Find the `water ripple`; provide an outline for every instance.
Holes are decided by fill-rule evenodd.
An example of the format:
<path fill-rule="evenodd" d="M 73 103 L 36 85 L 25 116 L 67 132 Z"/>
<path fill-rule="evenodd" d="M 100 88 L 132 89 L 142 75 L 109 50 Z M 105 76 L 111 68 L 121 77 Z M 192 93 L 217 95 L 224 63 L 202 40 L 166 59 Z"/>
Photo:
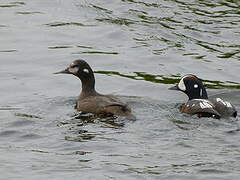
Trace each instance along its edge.
<path fill-rule="evenodd" d="M 233 0 L 128 0 L 110 1 L 88 0 L 16 1 L 0 1 L 1 14 L 0 19 L 1 43 L 0 48 L 1 62 L 0 71 L 1 75 L 0 140 L 0 171 L 2 179 L 28 179 L 32 177 L 39 179 L 73 179 L 81 175 L 81 179 L 214 179 L 239 179 L 239 134 L 239 116 L 235 119 L 225 119 L 217 120 L 186 115 L 179 112 L 178 107 L 181 102 L 185 102 L 186 96 L 166 90 L 169 86 L 178 82 L 181 76 L 187 73 L 195 73 L 202 77 L 209 90 L 209 96 L 214 94 L 232 102 L 239 111 L 239 80 L 240 40 L 239 0 Z M 84 58 L 102 75 L 97 76 L 97 88 L 103 92 L 130 95 L 118 97 L 129 103 L 137 117 L 137 121 L 129 121 L 123 118 L 103 118 L 92 115 L 80 115 L 74 108 L 77 97 L 70 97 L 79 93 L 79 83 L 69 77 L 57 78 L 50 74 L 58 68 L 69 63 L 76 58 Z M 212 90 L 216 88 L 225 88 L 222 90 Z"/>
<path fill-rule="evenodd" d="M 44 14 L 44 13 L 36 11 L 31 12 L 29 11 L 18 11 L 20 12 L 16 12 L 16 14 L 23 15 L 29 15 L 40 14 Z"/>
<path fill-rule="evenodd" d="M 94 26 L 92 25 L 86 25 L 82 23 L 76 22 L 55 22 L 46 24 L 44 24 L 50 27 L 55 27 L 70 26 L 76 26 L 85 27 Z"/>
<path fill-rule="evenodd" d="M 17 7 L 25 5 L 27 5 L 23 2 L 12 2 L 8 4 L 0 4 L 0 8 L 8 8 Z"/>
<path fill-rule="evenodd" d="M 169 76 L 163 75 L 155 75 L 143 72 L 134 72 L 134 75 L 123 74 L 119 72 L 109 71 L 95 71 L 95 73 L 110 75 L 114 75 L 123 77 L 136 80 L 142 80 L 151 82 L 155 83 L 168 84 L 177 84 L 182 76 L 178 74 Z M 240 83 L 236 82 L 227 81 L 225 82 L 221 81 L 205 80 L 203 78 L 203 81 L 206 87 L 212 89 L 220 89 L 224 88 L 235 89 L 240 89 Z M 189 55 L 194 55 L 192 54 L 191 54 Z"/>
<path fill-rule="evenodd" d="M 166 33 L 170 36 L 174 35 L 173 39 L 161 37 L 153 40 L 155 41 L 161 41 L 163 47 L 165 45 L 167 46 L 160 49 L 155 49 L 151 52 L 156 55 L 160 55 L 173 47 L 181 51 L 185 54 L 191 53 L 192 47 L 188 45 L 193 43 L 198 55 L 193 58 L 209 61 L 209 56 L 200 51 L 202 47 L 206 50 L 215 54 L 215 59 L 226 59 L 231 58 L 239 60 L 239 53 L 238 49 L 239 43 L 236 41 L 239 30 L 239 10 L 237 7 L 240 5 L 236 2 L 202 2 L 196 3 L 193 1 L 189 2 L 183 1 L 170 1 L 163 5 L 162 3 L 151 3 L 133 0 L 122 0 L 124 6 L 130 5 L 124 13 L 128 15 L 128 18 L 123 17 L 119 12 L 108 9 L 104 7 L 95 7 L 92 3 L 91 6 L 100 10 L 103 11 L 102 17 L 96 17 L 96 21 L 119 25 L 124 25 L 134 27 L 135 35 L 134 40 L 139 44 L 139 39 L 143 39 L 141 41 L 142 46 L 149 47 L 154 47 L 155 45 L 151 36 L 159 34 L 158 29 L 165 29 Z M 144 8 L 145 7 L 159 9 L 159 12 L 163 12 L 162 14 L 158 13 L 151 16 Z M 231 37 L 224 41 L 222 39 L 226 34 L 225 30 L 232 31 Z M 210 36 L 212 38 L 208 38 L 197 36 L 200 33 L 206 36 Z M 142 38 L 137 34 L 144 34 L 147 38 Z M 221 46 L 221 50 L 212 46 Z M 145 33 L 149 31 L 153 33 L 149 35 Z M 222 7 L 226 7 L 228 8 L 223 10 Z M 180 8 L 183 12 L 178 12 Z M 176 43 L 176 38 L 179 41 Z M 135 4 L 138 6 L 131 6 Z"/>
<path fill-rule="evenodd" d="M 96 54 L 111 55 L 117 55 L 120 53 L 116 52 L 108 52 L 104 51 L 106 52 L 102 51 L 78 51 L 80 52 L 75 52 L 72 54 Z"/>

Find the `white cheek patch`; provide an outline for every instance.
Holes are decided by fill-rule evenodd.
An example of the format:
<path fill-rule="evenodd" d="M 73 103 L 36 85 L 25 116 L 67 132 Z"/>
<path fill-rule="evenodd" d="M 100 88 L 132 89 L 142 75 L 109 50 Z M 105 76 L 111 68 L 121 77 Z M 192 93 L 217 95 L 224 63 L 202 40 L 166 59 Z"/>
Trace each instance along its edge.
<path fill-rule="evenodd" d="M 88 73 L 89 73 L 89 70 L 85 68 L 84 70 L 83 68 L 83 72 Z"/>
<path fill-rule="evenodd" d="M 79 68 L 77 67 L 73 67 L 75 68 L 69 68 L 69 72 L 70 72 L 74 74 L 78 72 Z"/>
<path fill-rule="evenodd" d="M 182 78 L 178 84 L 178 88 L 183 91 L 187 90 L 186 89 L 186 87 L 183 80 L 185 78 Z"/>
<path fill-rule="evenodd" d="M 194 88 L 198 88 L 198 84 L 194 84 Z"/>
<path fill-rule="evenodd" d="M 220 98 L 216 98 L 216 101 L 219 102 L 220 102 L 224 105 L 230 108 L 232 107 L 231 103 L 227 101 L 224 101 Z"/>

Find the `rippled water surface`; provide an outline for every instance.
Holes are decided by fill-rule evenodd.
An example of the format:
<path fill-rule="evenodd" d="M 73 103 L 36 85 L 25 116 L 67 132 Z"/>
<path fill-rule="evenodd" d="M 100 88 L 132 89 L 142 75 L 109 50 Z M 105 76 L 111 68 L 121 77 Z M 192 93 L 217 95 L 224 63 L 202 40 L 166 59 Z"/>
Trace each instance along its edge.
<path fill-rule="evenodd" d="M 183 74 L 192 73 L 202 78 L 209 89 L 209 95 L 216 95 L 232 102 L 240 111 L 240 83 L 239 79 L 240 59 L 240 1 L 236 0 L 125 0 L 88 0 L 56 0 L 12 1 L 0 1 L 0 91 L 1 95 L 0 108 L 0 179 L 40 179 L 50 179 L 54 180 L 77 179 L 184 179 L 210 180 L 217 179 L 239 179 L 240 171 L 240 135 L 238 118 L 217 120 L 212 119 L 191 117 L 178 113 L 177 105 L 188 100 L 184 94 L 167 90 L 171 85 L 176 83 Z M 74 111 L 75 100 L 80 91 L 80 82 L 74 77 L 61 75 L 57 76 L 52 73 L 63 69 L 76 58 L 84 58 L 95 70 L 97 90 L 102 93 L 119 95 L 125 101 L 129 103 L 137 117 L 136 122 L 120 118 L 97 119 L 92 117 L 80 116 Z"/>

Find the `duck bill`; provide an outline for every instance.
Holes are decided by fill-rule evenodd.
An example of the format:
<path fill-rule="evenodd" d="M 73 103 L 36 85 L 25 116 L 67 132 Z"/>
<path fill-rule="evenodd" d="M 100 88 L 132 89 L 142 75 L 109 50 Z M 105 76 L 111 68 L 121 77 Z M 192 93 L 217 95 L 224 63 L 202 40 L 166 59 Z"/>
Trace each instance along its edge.
<path fill-rule="evenodd" d="M 171 90 L 180 90 L 178 87 L 178 85 L 176 85 L 167 89 Z"/>
<path fill-rule="evenodd" d="M 58 72 L 52 73 L 55 74 L 71 74 L 68 69 L 63 70 Z"/>

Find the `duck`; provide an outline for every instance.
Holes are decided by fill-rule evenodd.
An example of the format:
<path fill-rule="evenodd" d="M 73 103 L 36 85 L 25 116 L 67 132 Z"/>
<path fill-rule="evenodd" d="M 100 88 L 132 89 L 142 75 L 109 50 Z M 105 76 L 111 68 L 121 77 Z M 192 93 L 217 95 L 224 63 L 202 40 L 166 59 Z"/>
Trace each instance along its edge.
<path fill-rule="evenodd" d="M 78 59 L 74 61 L 66 68 L 67 69 L 54 73 L 55 74 L 70 74 L 75 76 L 79 79 L 80 79 L 82 86 L 81 92 L 77 100 L 77 102 L 75 108 L 76 109 L 82 113 L 90 113 L 95 115 L 99 117 L 120 116 L 124 117 L 131 120 L 135 120 L 136 119 L 135 115 L 133 115 L 130 107 L 125 103 L 120 100 L 120 99 L 113 95 L 105 95 L 98 93 L 95 89 L 95 80 L 94 73 L 92 69 L 88 63 L 84 60 L 82 59 Z"/>
<path fill-rule="evenodd" d="M 188 101 L 184 104 L 180 105 L 179 109 L 181 113 L 186 113 L 192 115 L 196 115 L 200 118 L 201 117 L 211 117 L 216 119 L 225 118 L 236 117 L 237 113 L 236 109 L 233 104 L 218 97 L 212 98 L 208 98 L 208 95 L 203 83 L 201 79 L 199 79 L 196 75 L 190 74 L 186 74 L 180 79 L 179 83 L 174 86 L 169 88 L 171 90 L 176 90 L 180 91 L 184 93 L 188 96 Z"/>

